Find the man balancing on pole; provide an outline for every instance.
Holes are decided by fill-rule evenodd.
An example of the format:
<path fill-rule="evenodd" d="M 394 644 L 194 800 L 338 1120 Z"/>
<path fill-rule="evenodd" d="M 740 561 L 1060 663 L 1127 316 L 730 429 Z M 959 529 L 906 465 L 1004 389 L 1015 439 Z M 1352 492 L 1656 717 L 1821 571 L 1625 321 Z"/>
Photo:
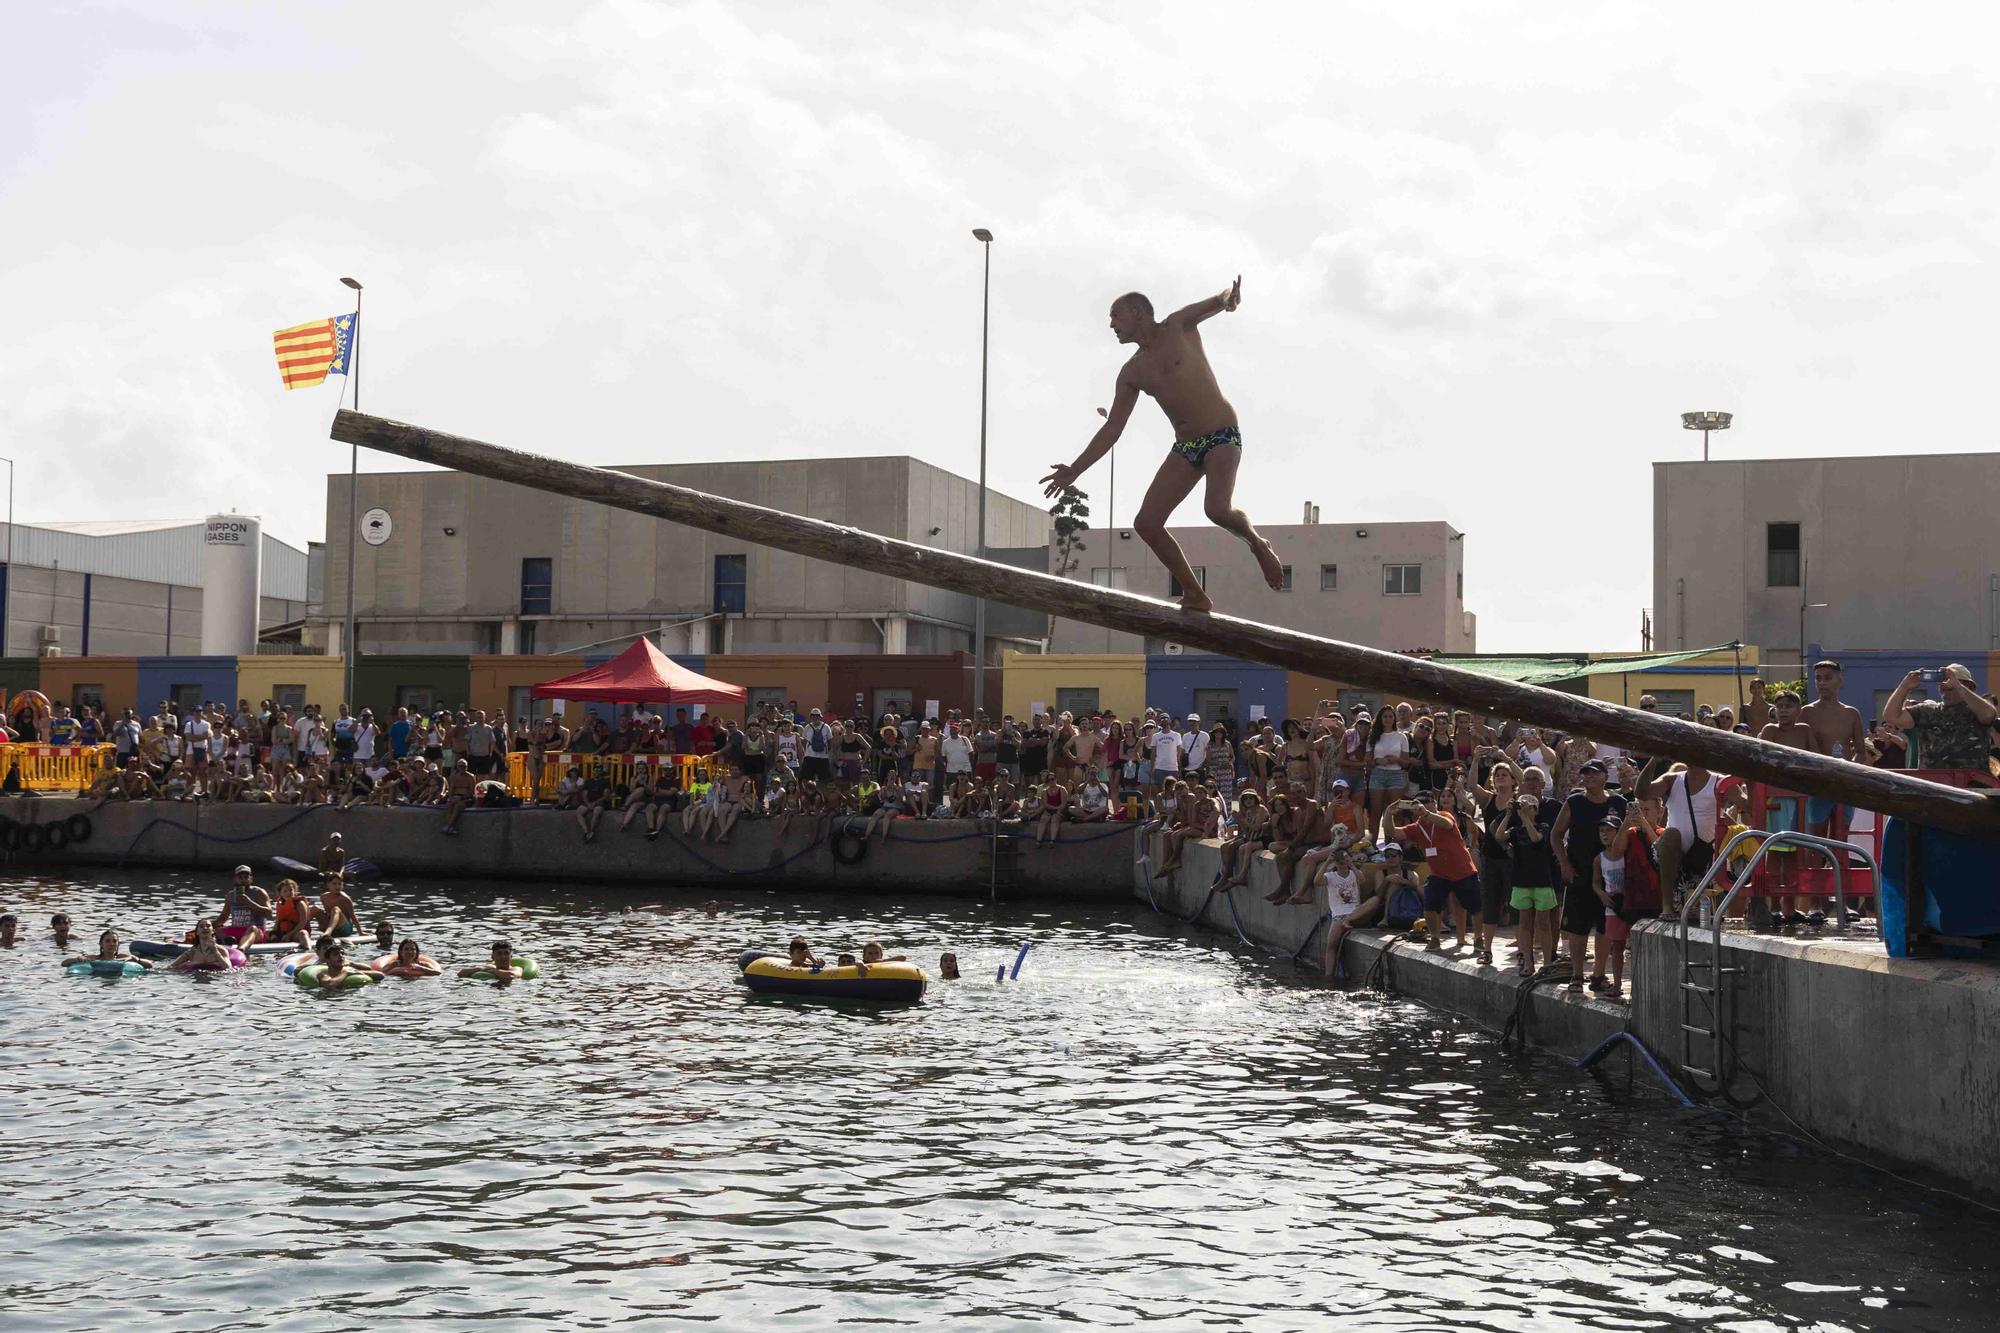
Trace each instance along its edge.
<path fill-rule="evenodd" d="M 1106 420 L 1075 463 L 1056 466 L 1042 481 L 1050 498 L 1072 484 L 1117 442 L 1142 390 L 1157 401 L 1175 429 L 1176 441 L 1149 489 L 1132 525 L 1180 584 L 1182 609 L 1206 613 L 1213 605 L 1166 526 L 1169 516 L 1206 474 L 1205 512 L 1211 521 L 1248 542 L 1271 589 L 1282 587 L 1282 564 L 1269 542 L 1260 536 L 1232 499 L 1242 448 L 1236 412 L 1220 392 L 1196 326 L 1215 314 L 1236 309 L 1240 301 L 1240 275 L 1229 289 L 1155 321 L 1149 298 L 1133 291 L 1118 298 L 1110 309 L 1110 325 L 1120 343 L 1136 344 L 1138 349 L 1119 372 L 1113 403 Z"/>

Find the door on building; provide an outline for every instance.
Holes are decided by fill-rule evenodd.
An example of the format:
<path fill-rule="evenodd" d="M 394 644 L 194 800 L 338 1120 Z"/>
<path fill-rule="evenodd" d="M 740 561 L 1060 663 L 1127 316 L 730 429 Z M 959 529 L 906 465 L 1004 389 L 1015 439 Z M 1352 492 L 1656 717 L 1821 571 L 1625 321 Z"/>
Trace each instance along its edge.
<path fill-rule="evenodd" d="M 1338 704 L 1343 714 L 1350 715 L 1357 706 L 1367 709 L 1371 715 L 1380 709 L 1382 702 L 1382 694 L 1378 691 L 1348 688 L 1343 688 L 1338 691 Z"/>
<path fill-rule="evenodd" d="M 1057 688 L 1055 707 L 1058 713 L 1068 712 L 1074 718 L 1082 718 L 1099 711 L 1099 690 L 1095 688 Z"/>
<path fill-rule="evenodd" d="M 395 693 L 396 706 L 409 709 L 413 715 L 421 714 L 427 716 L 433 709 L 435 702 L 435 691 L 429 686 L 397 686 Z"/>
<path fill-rule="evenodd" d="M 1193 690 L 1193 712 L 1199 715 L 1206 727 L 1211 727 L 1219 722 L 1227 723 L 1232 734 L 1237 734 L 1239 729 L 1238 714 L 1238 691 L 1234 689 L 1198 689 Z"/>
<path fill-rule="evenodd" d="M 279 684 L 273 686 L 271 701 L 275 709 L 291 709 L 295 717 L 303 712 L 306 702 L 307 688 L 302 684 Z"/>
<path fill-rule="evenodd" d="M 506 721 L 510 726 L 519 721 L 534 719 L 535 701 L 531 693 L 533 686 L 510 686 L 508 693 L 508 715 Z"/>
<path fill-rule="evenodd" d="M 169 687 L 169 697 L 183 717 L 199 709 L 203 701 L 203 689 L 199 684 L 177 683 Z"/>
<path fill-rule="evenodd" d="M 873 687 L 872 694 L 873 719 L 878 720 L 887 714 L 893 713 L 900 718 L 912 717 L 914 701 L 913 692 L 908 686 Z"/>
<path fill-rule="evenodd" d="M 1653 695 L 1660 713 L 1684 720 L 1692 720 L 1696 706 L 1694 690 L 1649 690 L 1645 692 Z"/>
<path fill-rule="evenodd" d="M 104 707 L 104 686 L 100 684 L 90 684 L 78 683 L 72 689 L 72 707 L 78 710 L 89 708 L 97 710 L 101 713 Z"/>
<path fill-rule="evenodd" d="M 783 713 L 790 697 L 784 686 L 762 686 L 748 688 L 746 699 L 747 717 L 758 717 L 766 708 L 774 708 Z"/>

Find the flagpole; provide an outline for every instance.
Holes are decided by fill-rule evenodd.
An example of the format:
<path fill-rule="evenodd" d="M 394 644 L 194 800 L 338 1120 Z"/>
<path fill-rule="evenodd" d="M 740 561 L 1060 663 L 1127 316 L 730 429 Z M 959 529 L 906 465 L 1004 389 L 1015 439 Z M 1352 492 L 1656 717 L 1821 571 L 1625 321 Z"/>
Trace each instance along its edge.
<path fill-rule="evenodd" d="M 343 544 L 347 560 L 345 627 L 343 637 L 343 703 L 355 710 L 354 676 L 358 647 L 355 641 L 355 587 L 358 571 L 358 554 L 356 547 L 358 532 L 358 444 L 351 448 L 349 510 L 346 539 Z M 356 279 L 344 276 L 339 280 L 355 292 L 355 313 L 348 352 L 348 378 L 352 381 L 356 413 L 360 411 L 359 359 L 358 355 L 362 286 Z"/>

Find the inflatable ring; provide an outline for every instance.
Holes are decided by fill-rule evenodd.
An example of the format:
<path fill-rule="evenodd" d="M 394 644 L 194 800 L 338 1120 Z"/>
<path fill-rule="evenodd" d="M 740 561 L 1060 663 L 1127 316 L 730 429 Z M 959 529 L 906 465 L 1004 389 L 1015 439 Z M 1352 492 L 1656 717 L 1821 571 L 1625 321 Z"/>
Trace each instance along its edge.
<path fill-rule="evenodd" d="M 521 968 L 519 980 L 531 980 L 539 978 L 541 974 L 539 966 L 532 958 L 515 953 L 511 958 L 512 965 Z M 482 980 L 497 980 L 498 976 L 489 965 L 469 979 Z"/>
<path fill-rule="evenodd" d="M 46 827 L 38 824 L 26 824 L 19 827 L 18 845 L 21 851 L 31 854 L 38 854 L 48 846 L 48 836 Z"/>
<path fill-rule="evenodd" d="M 67 964 L 64 972 L 71 976 L 131 977 L 143 975 L 148 970 L 136 961 L 112 959 L 94 959 Z"/>
<path fill-rule="evenodd" d="M 321 989 L 320 978 L 326 970 L 325 964 L 316 963 L 297 969 L 293 979 L 298 986 L 309 989 Z M 347 972 L 338 989 L 354 989 L 374 983 L 378 979 L 371 973 L 354 968 Z"/>
<path fill-rule="evenodd" d="M 857 832 L 851 820 L 830 836 L 830 845 L 833 857 L 839 863 L 845 865 L 857 865 L 867 856 L 868 844 L 865 831 Z"/>
<path fill-rule="evenodd" d="M 72 845 L 87 842 L 91 836 L 93 831 L 92 822 L 86 814 L 78 813 L 69 817 L 63 824 L 67 841 Z"/>
<path fill-rule="evenodd" d="M 792 966 L 784 956 L 752 950 L 738 956 L 741 979 L 753 993 L 869 1000 L 879 1002 L 914 1002 L 922 999 L 929 977 L 919 966 L 906 962 L 882 962 L 865 966 L 806 968 Z"/>
<path fill-rule="evenodd" d="M 43 826 L 45 843 L 48 850 L 59 851 L 67 847 L 70 841 L 66 822 L 51 822 Z"/>
<path fill-rule="evenodd" d="M 212 963 L 193 964 L 185 968 L 176 969 L 185 972 L 209 972 L 241 969 L 247 965 L 247 959 L 241 951 L 233 946 L 225 950 L 228 961 L 226 968 Z"/>
<path fill-rule="evenodd" d="M 20 690 L 7 705 L 7 715 L 10 719 L 24 710 L 31 711 L 43 719 L 51 716 L 53 710 L 49 698 L 39 690 Z"/>

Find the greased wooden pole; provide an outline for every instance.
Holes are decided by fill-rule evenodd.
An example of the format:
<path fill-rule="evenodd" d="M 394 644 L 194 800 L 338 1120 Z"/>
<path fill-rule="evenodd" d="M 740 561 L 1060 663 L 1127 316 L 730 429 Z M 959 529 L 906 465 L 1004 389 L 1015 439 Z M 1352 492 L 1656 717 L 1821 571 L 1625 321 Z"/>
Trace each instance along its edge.
<path fill-rule="evenodd" d="M 393 420 L 342 410 L 333 421 L 333 439 L 541 491 L 593 501 L 791 552 L 1128 632 L 1185 643 L 1244 659 L 1365 686 L 1447 701 L 1479 712 L 1518 719 L 1886 813 L 1956 832 L 2000 838 L 2000 802 L 1978 791 L 1952 788 L 1663 716 L 1220 614 L 1189 614 L 1169 602 L 948 552 L 657 481 L 514 450 Z"/>

